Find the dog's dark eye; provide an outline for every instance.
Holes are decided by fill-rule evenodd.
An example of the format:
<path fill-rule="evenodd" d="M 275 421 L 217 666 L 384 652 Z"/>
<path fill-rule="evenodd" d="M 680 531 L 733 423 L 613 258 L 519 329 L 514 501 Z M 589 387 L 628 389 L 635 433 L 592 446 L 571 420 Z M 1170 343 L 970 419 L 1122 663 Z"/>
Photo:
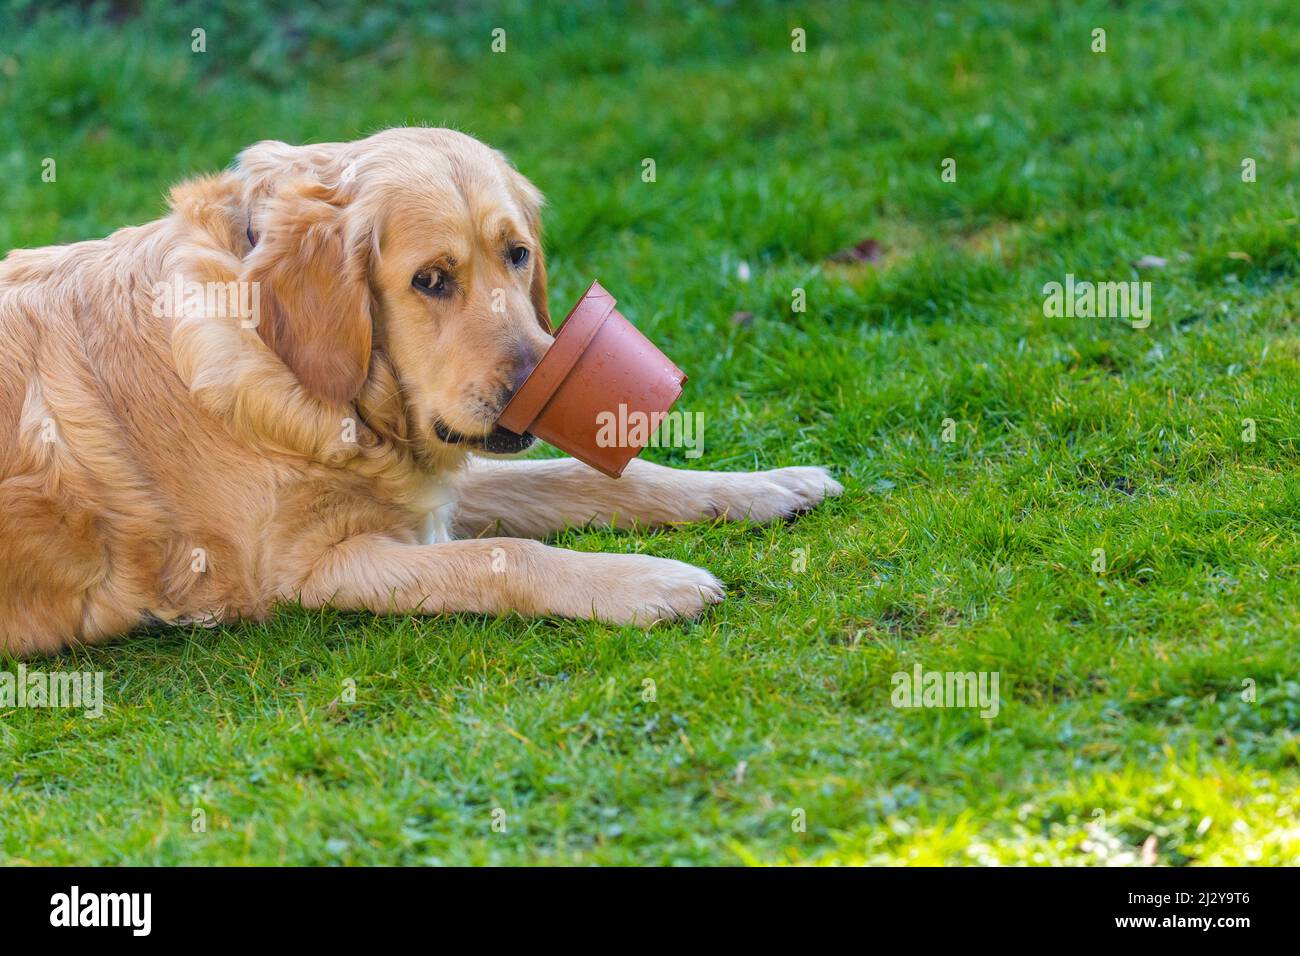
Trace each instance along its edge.
<path fill-rule="evenodd" d="M 509 257 L 512 264 L 517 267 L 521 267 L 528 261 L 529 255 L 529 249 L 525 246 L 514 246 L 509 251 Z"/>
<path fill-rule="evenodd" d="M 426 294 L 437 295 L 445 294 L 448 290 L 447 281 L 445 275 L 441 270 L 427 269 L 416 273 L 411 284 L 418 290 Z"/>

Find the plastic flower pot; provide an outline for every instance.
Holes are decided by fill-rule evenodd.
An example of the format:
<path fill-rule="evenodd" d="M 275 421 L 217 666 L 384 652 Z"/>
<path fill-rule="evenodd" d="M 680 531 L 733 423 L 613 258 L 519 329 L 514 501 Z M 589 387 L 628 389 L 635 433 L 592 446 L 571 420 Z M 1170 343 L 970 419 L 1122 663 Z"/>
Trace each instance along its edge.
<path fill-rule="evenodd" d="M 562 324 L 553 343 L 503 411 L 497 424 L 518 435 L 529 432 L 611 477 L 619 477 L 631 459 L 639 454 L 681 393 L 686 375 L 616 310 L 616 300 L 597 282 L 593 282 Z"/>

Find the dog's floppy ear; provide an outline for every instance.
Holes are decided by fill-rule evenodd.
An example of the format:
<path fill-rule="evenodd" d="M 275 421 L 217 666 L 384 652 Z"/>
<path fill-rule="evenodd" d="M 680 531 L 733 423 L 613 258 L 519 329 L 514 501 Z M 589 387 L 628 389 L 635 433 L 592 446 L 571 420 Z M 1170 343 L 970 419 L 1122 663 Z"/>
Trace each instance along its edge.
<path fill-rule="evenodd" d="M 551 321 L 547 297 L 547 279 L 544 255 L 542 248 L 542 236 L 539 214 L 530 219 L 530 227 L 536 239 L 537 246 L 533 267 L 533 274 L 530 285 L 530 298 L 537 317 L 544 331 L 554 334 L 554 328 Z"/>
<path fill-rule="evenodd" d="M 345 206 L 333 190 L 314 179 L 295 179 L 279 187 L 258 212 L 252 227 L 257 243 L 246 260 L 243 278 L 257 294 L 260 308 L 256 329 L 259 336 L 295 374 L 309 392 L 325 401 L 348 403 L 358 394 L 368 374 L 372 332 L 367 271 L 370 237 L 349 224 Z"/>
<path fill-rule="evenodd" d="M 336 182 L 341 172 L 341 156 L 346 144 L 331 143 L 297 146 L 274 140 L 265 140 L 248 147 L 237 156 L 233 169 L 244 182 L 246 203 L 259 203 L 274 193 L 278 185 L 296 179 L 313 179 L 323 182 Z"/>
<path fill-rule="evenodd" d="M 553 333 L 554 329 L 551 322 L 547 297 L 547 277 L 542 242 L 541 208 L 544 204 L 544 197 L 538 189 L 512 166 L 503 154 L 498 154 L 507 167 L 507 174 L 516 200 L 520 206 L 536 246 L 533 258 L 533 272 L 530 288 L 530 299 L 539 323 L 546 332 Z"/>

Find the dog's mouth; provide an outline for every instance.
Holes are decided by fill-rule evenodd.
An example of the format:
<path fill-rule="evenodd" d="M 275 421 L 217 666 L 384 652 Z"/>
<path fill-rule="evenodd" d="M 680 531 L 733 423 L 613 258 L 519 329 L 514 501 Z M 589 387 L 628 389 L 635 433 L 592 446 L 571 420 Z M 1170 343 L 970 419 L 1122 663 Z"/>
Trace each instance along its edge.
<path fill-rule="evenodd" d="M 535 441 L 535 436 L 527 432 L 521 436 L 498 426 L 486 435 L 466 435 L 450 428 L 438 418 L 433 421 L 433 430 L 440 441 L 450 445 L 460 445 L 494 454 L 513 454 L 529 448 Z"/>

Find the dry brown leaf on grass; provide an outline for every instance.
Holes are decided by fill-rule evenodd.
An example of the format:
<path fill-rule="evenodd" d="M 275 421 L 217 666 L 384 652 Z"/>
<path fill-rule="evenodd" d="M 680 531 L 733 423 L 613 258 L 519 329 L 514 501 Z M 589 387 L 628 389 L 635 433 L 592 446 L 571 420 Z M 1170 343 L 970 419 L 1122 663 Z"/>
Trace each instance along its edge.
<path fill-rule="evenodd" d="M 829 257 L 829 262 L 844 263 L 878 263 L 883 257 L 883 247 L 879 241 L 873 238 L 867 238 L 848 248 L 838 251 Z"/>

